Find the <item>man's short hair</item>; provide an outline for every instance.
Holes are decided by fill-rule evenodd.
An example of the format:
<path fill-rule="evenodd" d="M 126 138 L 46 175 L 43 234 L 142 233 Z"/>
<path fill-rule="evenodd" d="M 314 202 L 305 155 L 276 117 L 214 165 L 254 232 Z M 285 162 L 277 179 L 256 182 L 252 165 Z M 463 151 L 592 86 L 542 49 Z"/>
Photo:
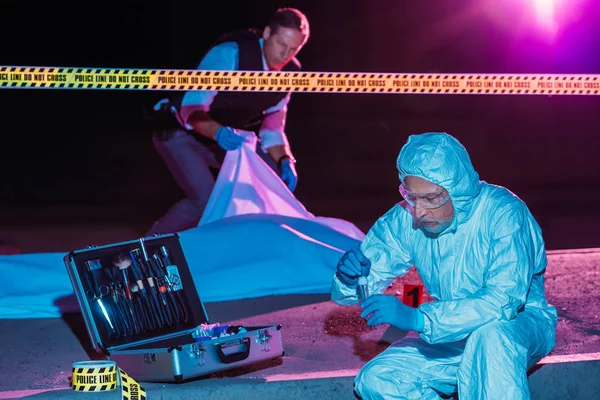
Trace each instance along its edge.
<path fill-rule="evenodd" d="M 304 14 L 295 8 L 280 8 L 270 17 L 268 24 L 273 33 L 276 33 L 279 27 L 295 29 L 303 33 L 308 38 L 310 31 L 308 20 Z"/>

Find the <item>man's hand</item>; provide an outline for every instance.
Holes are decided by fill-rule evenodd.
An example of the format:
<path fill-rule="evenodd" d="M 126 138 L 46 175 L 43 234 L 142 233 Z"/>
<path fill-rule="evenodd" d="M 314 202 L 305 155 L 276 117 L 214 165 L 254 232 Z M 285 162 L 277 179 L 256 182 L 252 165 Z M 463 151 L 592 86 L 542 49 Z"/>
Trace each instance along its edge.
<path fill-rule="evenodd" d="M 379 294 L 368 297 L 361 305 L 363 311 L 360 317 L 365 318 L 370 315 L 367 324 L 370 326 L 375 327 L 383 323 L 386 323 L 404 331 L 413 330 L 419 332 L 423 332 L 424 317 L 422 313 L 417 309 L 405 305 L 393 295 L 387 295 Z"/>
<path fill-rule="evenodd" d="M 290 191 L 294 192 L 297 186 L 298 176 L 295 166 L 295 160 L 288 145 L 273 145 L 266 149 L 268 153 L 277 164 L 280 171 L 280 177 L 290 190 Z"/>
<path fill-rule="evenodd" d="M 354 247 L 342 256 L 337 265 L 337 272 L 336 274 L 339 280 L 346 286 L 356 286 L 358 277 L 363 276 L 368 276 L 370 272 L 371 262 L 361 251 L 359 247 Z"/>
<path fill-rule="evenodd" d="M 217 130 L 215 139 L 220 146 L 226 151 L 239 149 L 245 141 L 244 137 L 238 134 L 235 129 L 230 127 L 222 126 Z"/>
<path fill-rule="evenodd" d="M 295 166 L 294 162 L 289 159 L 284 159 L 281 165 L 281 178 L 286 184 L 291 192 L 295 192 L 294 191 L 297 185 L 298 177 Z"/>

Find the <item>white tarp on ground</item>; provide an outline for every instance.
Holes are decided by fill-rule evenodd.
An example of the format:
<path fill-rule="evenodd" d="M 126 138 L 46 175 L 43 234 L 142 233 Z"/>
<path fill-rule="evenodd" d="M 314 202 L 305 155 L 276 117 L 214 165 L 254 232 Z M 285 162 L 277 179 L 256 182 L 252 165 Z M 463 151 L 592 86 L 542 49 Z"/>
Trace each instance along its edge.
<path fill-rule="evenodd" d="M 204 302 L 233 300 L 271 295 L 329 293 L 336 264 L 342 253 L 363 239 L 364 234 L 351 223 L 335 218 L 317 217 L 309 213 L 254 151 L 256 139 L 250 138 L 241 150 L 228 152 L 206 211 L 198 227 L 180 233 L 183 248 L 200 296 Z M 23 254 L 0 257 L 0 318 L 35 318 L 58 317 L 64 312 L 77 310 L 70 281 L 62 258 L 71 248 L 62 253 Z"/>

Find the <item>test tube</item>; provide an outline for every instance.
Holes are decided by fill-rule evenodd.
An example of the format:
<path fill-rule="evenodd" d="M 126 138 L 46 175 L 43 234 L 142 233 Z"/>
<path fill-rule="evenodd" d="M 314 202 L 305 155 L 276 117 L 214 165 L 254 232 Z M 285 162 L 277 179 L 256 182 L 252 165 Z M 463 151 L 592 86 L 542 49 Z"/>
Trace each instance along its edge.
<path fill-rule="evenodd" d="M 358 296 L 359 304 L 361 304 L 369 297 L 369 293 L 367 283 L 368 282 L 366 277 L 362 276 L 361 275 L 358 279 L 357 286 L 357 292 Z"/>

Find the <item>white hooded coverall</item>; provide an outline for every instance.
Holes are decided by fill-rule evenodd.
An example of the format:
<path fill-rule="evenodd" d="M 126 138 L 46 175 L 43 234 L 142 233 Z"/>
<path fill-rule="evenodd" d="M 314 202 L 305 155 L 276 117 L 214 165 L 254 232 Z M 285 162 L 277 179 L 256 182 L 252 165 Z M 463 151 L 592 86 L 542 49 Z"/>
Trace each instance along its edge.
<path fill-rule="evenodd" d="M 364 399 L 435 399 L 458 392 L 460 399 L 526 399 L 530 397 L 526 371 L 554 348 L 557 317 L 556 309 L 547 302 L 544 291 L 544 276 L 547 260 L 541 230 L 525 204 L 509 190 L 480 181 L 466 150 L 455 138 L 444 133 L 427 133 L 411 136 L 398 157 L 397 165 L 401 182 L 407 176 L 416 176 L 437 184 L 448 191 L 454 207 L 454 218 L 451 225 L 437 237 L 432 237 L 414 226 L 411 207 L 405 202 L 399 203 L 376 221 L 359 248 L 372 263 L 368 283 L 370 294 L 382 293 L 397 277 L 404 275 L 414 264 L 433 302 L 418 307 L 424 316 L 424 328 L 419 338 L 405 338 L 395 343 L 364 366 L 355 379 L 355 390 Z M 331 299 L 342 305 L 357 303 L 356 289 L 346 286 L 335 276 Z"/>

